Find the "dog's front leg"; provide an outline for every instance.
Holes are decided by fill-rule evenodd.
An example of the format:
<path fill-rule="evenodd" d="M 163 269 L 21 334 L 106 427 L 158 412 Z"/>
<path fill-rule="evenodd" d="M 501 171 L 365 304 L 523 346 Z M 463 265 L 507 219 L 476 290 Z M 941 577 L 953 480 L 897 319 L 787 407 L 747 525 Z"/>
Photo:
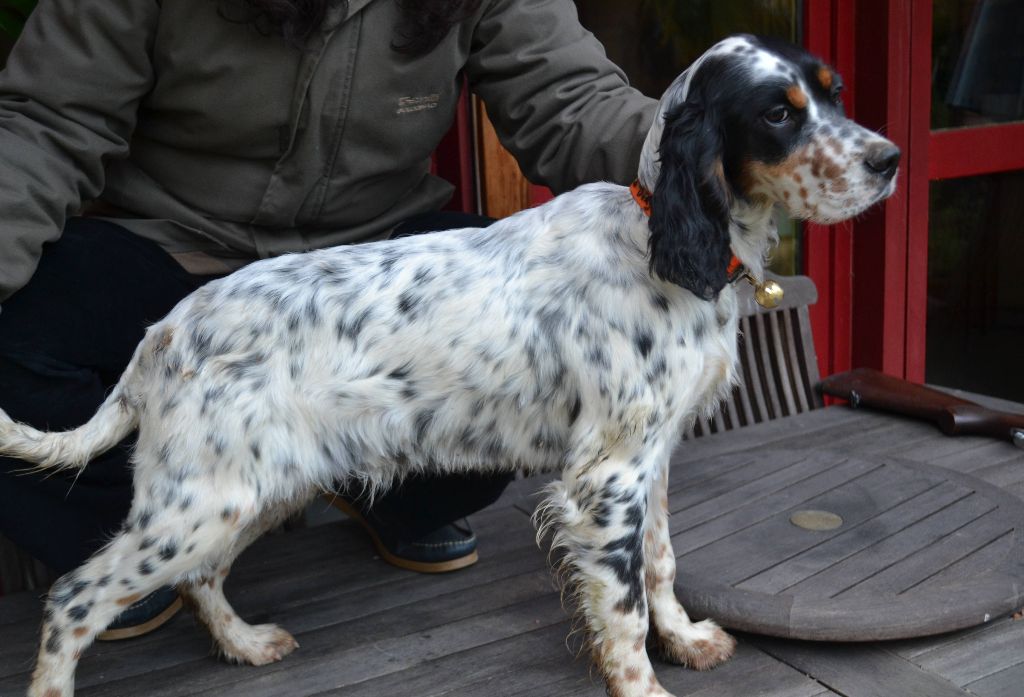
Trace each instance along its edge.
<path fill-rule="evenodd" d="M 658 683 L 646 651 L 648 611 L 643 572 L 643 540 L 646 517 L 648 482 L 654 473 L 626 460 L 607 459 L 599 464 L 567 469 L 561 481 L 551 487 L 548 500 L 540 510 L 542 534 L 549 524 L 555 531 L 552 545 L 564 551 L 562 581 L 575 599 L 586 625 L 594 659 L 606 682 L 608 693 L 614 697 L 672 697 Z"/>
<path fill-rule="evenodd" d="M 709 619 L 693 623 L 675 596 L 674 589 L 676 566 L 668 525 L 668 500 L 667 496 L 668 460 L 666 456 L 658 469 L 658 475 L 653 481 L 650 493 L 644 542 L 644 575 L 654 633 L 662 653 L 667 660 L 701 670 L 710 669 L 728 659 L 734 651 L 736 641 Z"/>

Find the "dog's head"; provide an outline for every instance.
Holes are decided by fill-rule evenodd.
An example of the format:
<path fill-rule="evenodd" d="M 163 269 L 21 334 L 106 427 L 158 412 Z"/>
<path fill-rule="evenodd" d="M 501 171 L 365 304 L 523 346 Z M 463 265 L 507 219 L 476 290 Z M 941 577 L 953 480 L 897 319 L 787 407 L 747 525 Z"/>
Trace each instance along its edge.
<path fill-rule="evenodd" d="M 684 286 L 706 300 L 715 297 L 727 281 L 725 272 L 730 260 L 730 226 L 743 230 L 736 211 L 765 210 L 779 204 L 793 217 L 828 224 L 848 219 L 893 193 L 900 151 L 892 142 L 846 118 L 841 98 L 842 80 L 827 64 L 798 48 L 777 41 L 744 35 L 726 38 L 705 53 L 667 89 L 642 151 L 638 182 L 651 193 L 650 246 L 652 271 L 663 279 Z"/>

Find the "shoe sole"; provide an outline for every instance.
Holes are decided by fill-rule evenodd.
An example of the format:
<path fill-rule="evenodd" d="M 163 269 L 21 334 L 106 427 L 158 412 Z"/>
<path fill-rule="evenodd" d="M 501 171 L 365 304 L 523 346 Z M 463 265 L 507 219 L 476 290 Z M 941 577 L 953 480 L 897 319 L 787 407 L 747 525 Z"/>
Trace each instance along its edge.
<path fill-rule="evenodd" d="M 180 595 L 170 605 L 157 615 L 142 624 L 100 632 L 96 638 L 101 641 L 117 641 L 137 637 L 150 633 L 170 620 L 184 606 Z"/>
<path fill-rule="evenodd" d="M 478 560 L 478 554 L 475 550 L 461 557 L 441 562 L 421 562 L 400 557 L 393 554 L 386 548 L 373 528 L 357 510 L 345 501 L 337 496 L 325 495 L 324 497 L 329 503 L 359 524 L 368 534 L 379 556 L 393 566 L 421 573 L 444 573 L 458 570 L 475 564 Z"/>

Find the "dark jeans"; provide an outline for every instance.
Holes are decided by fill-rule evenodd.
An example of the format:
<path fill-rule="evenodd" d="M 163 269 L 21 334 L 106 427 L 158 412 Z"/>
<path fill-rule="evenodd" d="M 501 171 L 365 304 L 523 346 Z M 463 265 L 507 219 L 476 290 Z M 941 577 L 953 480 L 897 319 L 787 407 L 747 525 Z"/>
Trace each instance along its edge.
<path fill-rule="evenodd" d="M 182 298 L 211 278 L 190 275 L 156 245 L 106 221 L 73 217 L 57 242 L 46 245 L 38 268 L 29 284 L 3 303 L 0 313 L 0 406 L 13 418 L 48 430 L 69 429 L 90 419 L 126 366 L 146 327 L 166 314 Z M 120 527 L 132 501 L 128 440 L 92 461 L 76 480 L 66 475 L 23 474 L 25 463 L 0 456 L 0 532 L 61 574 L 78 566 Z M 505 475 L 411 479 L 379 500 L 374 509 L 405 526 L 409 540 L 493 503 L 511 478 Z M 404 234 L 485 224 L 488 220 L 462 214 L 439 213 L 409 221 L 396 232 Z"/>

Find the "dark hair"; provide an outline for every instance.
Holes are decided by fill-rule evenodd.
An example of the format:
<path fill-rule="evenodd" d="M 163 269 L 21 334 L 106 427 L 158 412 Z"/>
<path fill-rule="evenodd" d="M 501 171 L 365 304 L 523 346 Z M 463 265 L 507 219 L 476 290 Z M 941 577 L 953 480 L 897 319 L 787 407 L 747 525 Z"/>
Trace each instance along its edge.
<path fill-rule="evenodd" d="M 685 102 L 676 106 L 666 114 L 659 148 L 660 170 L 651 199 L 651 214 L 648 223 L 651 234 L 649 244 L 651 271 L 664 280 L 682 286 L 704 300 L 713 300 L 727 283 L 727 269 L 730 259 L 730 194 L 722 172 L 723 138 L 714 107 L 696 94 L 691 94 Z M 698 85 L 693 85 L 690 92 L 697 92 Z"/>
<path fill-rule="evenodd" d="M 447 35 L 453 26 L 464 20 L 479 7 L 480 0 L 395 0 L 402 12 L 402 22 L 396 29 L 396 38 L 391 45 L 396 52 L 411 56 L 424 55 L 434 49 Z M 321 25 L 331 4 L 340 0 L 228 0 L 233 6 L 241 5 L 246 13 L 242 21 L 253 24 L 260 32 L 280 36 L 290 44 L 301 46 Z M 226 11 L 222 2 L 222 15 L 235 20 L 234 14 Z"/>

